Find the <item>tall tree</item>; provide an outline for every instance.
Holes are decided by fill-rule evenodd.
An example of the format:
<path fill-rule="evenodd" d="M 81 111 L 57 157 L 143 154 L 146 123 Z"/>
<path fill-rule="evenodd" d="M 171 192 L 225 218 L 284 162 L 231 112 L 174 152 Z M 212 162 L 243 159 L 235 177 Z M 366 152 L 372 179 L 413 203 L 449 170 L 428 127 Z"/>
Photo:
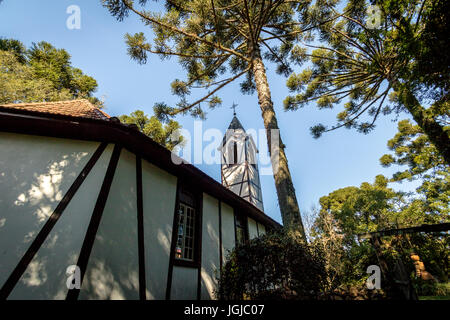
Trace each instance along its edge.
<path fill-rule="evenodd" d="M 58 49 L 46 42 L 33 43 L 29 50 L 20 41 L 13 39 L 0 39 L 0 51 L 3 57 L 1 86 L 8 89 L 3 95 L 3 103 L 21 102 L 49 101 L 86 98 L 101 108 L 103 103 L 92 94 L 96 91 L 98 85 L 95 79 L 83 73 L 80 69 L 76 68 L 71 65 L 70 55 L 65 49 Z M 7 53 L 14 55 L 15 59 L 12 59 Z M 42 89 L 34 83 L 41 83 Z M 8 80 L 10 76 L 12 79 Z"/>
<path fill-rule="evenodd" d="M 98 85 L 95 79 L 85 74 L 78 68 L 71 66 L 71 55 L 64 49 L 58 49 L 49 43 L 43 41 L 38 43 L 33 43 L 31 47 L 27 52 L 28 62 L 32 68 L 36 77 L 47 79 L 53 83 L 55 89 L 59 90 L 65 88 L 70 91 L 74 99 L 81 98 L 86 98 L 97 105 L 102 103 L 92 95 L 97 89 Z"/>
<path fill-rule="evenodd" d="M 5 104 L 19 102 L 27 102 L 50 101 L 67 100 L 72 97 L 69 90 L 67 89 L 58 90 L 54 88 L 52 82 L 46 79 L 40 78 L 36 78 L 31 67 L 25 64 L 21 63 L 17 56 L 13 52 L 0 50 L 0 104 Z"/>
<path fill-rule="evenodd" d="M 287 97 L 284 102 L 286 110 L 294 110 L 315 99 L 319 108 L 331 108 L 344 102 L 344 110 L 337 115 L 338 123 L 330 128 L 320 124 L 311 129 L 314 136 L 319 137 L 323 132 L 333 130 L 341 127 L 356 128 L 361 132 L 367 133 L 374 128 L 375 122 L 380 115 L 395 112 L 407 111 L 443 156 L 446 162 L 450 164 L 449 110 L 450 106 L 448 89 L 449 61 L 447 53 L 429 54 L 437 51 L 446 52 L 448 43 L 448 21 L 443 16 L 449 6 L 448 1 L 412 0 L 382 0 L 374 1 L 375 7 L 369 7 L 365 0 L 350 0 L 336 19 L 319 26 L 317 29 L 323 44 L 304 44 L 312 49 L 305 55 L 311 58 L 312 65 L 298 74 L 292 74 L 287 83 L 290 90 L 299 94 Z M 328 14 L 339 14 L 333 7 Z M 368 119 L 361 119 L 366 115 Z"/>
<path fill-rule="evenodd" d="M 324 248 L 325 252 L 324 256 L 327 260 L 327 266 L 338 283 L 354 283 L 361 280 L 361 275 L 365 274 L 368 265 L 378 264 L 373 247 L 369 242 L 357 239 L 356 234 L 395 228 L 399 228 L 444 222 L 449 221 L 442 218 L 446 215 L 432 214 L 424 209 L 423 202 L 419 199 L 411 199 L 404 193 L 395 191 L 387 185 L 388 180 L 382 176 L 377 176 L 373 185 L 365 182 L 359 187 L 349 187 L 338 189 L 325 196 L 320 198 L 320 209 L 312 229 L 312 244 L 318 245 Z M 419 252 L 420 257 L 424 257 L 433 275 L 439 275 L 444 281 L 448 276 L 448 246 L 449 240 L 445 233 L 402 235 L 387 237 L 383 237 L 382 253 L 391 266 L 395 266 L 397 258 L 404 260 L 406 268 L 412 271 L 412 264 L 409 257 L 409 252 Z M 387 269 L 388 273 L 394 272 L 395 268 Z M 384 284 L 382 290 L 386 290 L 389 285 Z"/>
<path fill-rule="evenodd" d="M 15 55 L 18 61 L 19 62 L 23 64 L 27 62 L 27 50 L 23 43 L 18 40 L 14 39 L 1 39 L 0 37 L 0 50 L 3 51 L 9 51 Z"/>
<path fill-rule="evenodd" d="M 439 216 L 441 222 L 449 221 L 450 213 L 450 208 L 448 204 L 450 197 L 450 165 L 447 164 L 442 156 L 421 129 L 418 125 L 414 125 L 408 120 L 403 120 L 398 123 L 398 132 L 393 138 L 388 141 L 388 147 L 392 152 L 392 154 L 385 154 L 380 159 L 381 164 L 386 167 L 397 165 L 401 170 L 395 173 L 390 180 L 393 182 L 397 182 L 418 180 L 422 182 L 416 191 L 423 198 L 420 202 L 422 211 L 430 214 Z"/>
<path fill-rule="evenodd" d="M 177 122 L 173 120 L 171 120 L 166 124 L 161 123 L 156 116 L 148 117 L 144 112 L 140 110 L 136 110 L 129 115 L 123 115 L 119 117 L 122 122 L 128 124 L 135 124 L 140 131 L 151 138 L 155 141 L 168 149 L 172 151 L 176 147 L 183 143 L 184 137 L 179 134 L 179 129 L 181 129 L 181 125 Z"/>
<path fill-rule="evenodd" d="M 199 103 L 206 102 L 212 109 L 222 102 L 216 93 L 225 86 L 241 77 L 246 77 L 240 85 L 243 93 L 252 93 L 256 90 L 271 153 L 273 167 L 279 168 L 274 173 L 275 182 L 282 219 L 285 226 L 298 228 L 304 234 L 299 208 L 285 152 L 285 146 L 280 137 L 278 163 L 274 163 L 275 159 L 275 150 L 271 150 L 271 131 L 279 129 L 266 74 L 265 61 L 275 62 L 278 73 L 288 75 L 291 70 L 290 64 L 300 62 L 302 49 L 295 44 L 303 31 L 295 19 L 297 15 L 301 16 L 307 8 L 307 2 L 291 0 L 167 0 L 161 12 L 147 9 L 148 0 L 133 1 L 129 0 L 102 0 L 103 3 L 118 20 L 122 20 L 131 12 L 135 14 L 148 26 L 152 28 L 154 36 L 152 45 L 146 38 L 143 32 L 126 36 L 129 54 L 140 63 L 145 63 L 149 53 L 160 55 L 161 59 L 176 56 L 187 73 L 187 80 L 176 79 L 172 84 L 172 91 L 182 98 L 175 108 L 160 104 L 155 111 L 162 120 L 179 113 L 189 113 L 195 116 L 205 116 Z M 207 94 L 192 102 L 188 102 L 188 97 L 194 88 L 207 89 Z"/>

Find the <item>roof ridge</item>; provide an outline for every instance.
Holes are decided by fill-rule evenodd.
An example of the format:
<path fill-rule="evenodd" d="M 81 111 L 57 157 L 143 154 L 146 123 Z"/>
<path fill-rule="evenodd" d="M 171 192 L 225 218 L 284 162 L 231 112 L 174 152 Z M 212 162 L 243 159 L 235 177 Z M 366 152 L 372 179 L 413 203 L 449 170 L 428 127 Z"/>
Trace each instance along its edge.
<path fill-rule="evenodd" d="M 51 114 L 61 114 L 78 117 L 98 118 L 102 119 L 107 120 L 112 117 L 92 103 L 87 99 L 83 98 L 78 99 L 57 101 L 30 102 L 20 103 L 0 104 L 0 107 L 10 109 L 21 110 L 19 109 L 35 112 Z"/>
<path fill-rule="evenodd" d="M 95 107 L 97 107 L 96 106 L 92 104 L 89 100 L 84 98 L 79 98 L 81 99 L 64 100 L 56 101 L 48 101 L 32 102 L 12 103 L 4 104 L 0 104 L 0 106 L 17 106 L 30 105 L 49 104 L 60 104 L 74 102 L 80 102 L 82 101 L 87 102 Z"/>
<path fill-rule="evenodd" d="M 101 112 L 105 117 L 110 118 L 111 118 L 111 116 L 98 107 L 94 105 L 94 107 L 95 107 L 97 111 Z"/>

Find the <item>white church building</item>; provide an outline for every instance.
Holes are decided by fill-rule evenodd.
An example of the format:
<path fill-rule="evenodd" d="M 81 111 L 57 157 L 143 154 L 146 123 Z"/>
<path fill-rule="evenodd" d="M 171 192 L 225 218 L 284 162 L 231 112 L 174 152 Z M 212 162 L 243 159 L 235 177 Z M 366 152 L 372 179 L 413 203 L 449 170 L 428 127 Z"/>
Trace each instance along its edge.
<path fill-rule="evenodd" d="M 221 149 L 223 158 L 221 169 L 222 184 L 216 181 L 192 165 L 187 163 L 175 164 L 171 159 L 171 152 L 131 126 L 122 124 L 117 118 L 109 116 L 85 100 L 0 105 L 0 299 L 66 299 L 70 300 L 105 299 L 214 299 L 218 276 L 227 254 L 236 244 L 281 227 L 277 222 L 264 214 L 260 182 L 256 160 L 257 149 L 253 140 L 246 132 L 235 115 L 229 128 L 235 132 L 225 136 Z"/>

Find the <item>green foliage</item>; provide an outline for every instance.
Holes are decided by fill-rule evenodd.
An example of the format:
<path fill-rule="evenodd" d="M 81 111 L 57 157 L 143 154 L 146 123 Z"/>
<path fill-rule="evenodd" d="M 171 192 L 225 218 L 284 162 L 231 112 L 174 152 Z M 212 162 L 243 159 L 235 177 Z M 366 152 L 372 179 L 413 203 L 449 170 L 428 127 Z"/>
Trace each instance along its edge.
<path fill-rule="evenodd" d="M 219 281 L 218 298 L 226 300 L 259 299 L 317 299 L 326 296 L 327 292 L 326 272 L 322 252 L 316 248 L 306 245 L 301 236 L 295 233 L 284 231 L 276 231 L 251 240 L 247 244 L 238 246 L 229 253 L 226 263 L 223 267 Z"/>
<path fill-rule="evenodd" d="M 381 156 L 380 161 L 383 166 L 388 167 L 395 165 L 402 167 L 406 167 L 406 169 L 396 172 L 390 180 L 394 182 L 419 180 L 423 183 L 417 188 L 417 194 L 422 197 L 416 201 L 416 205 L 420 203 L 420 209 L 429 213 L 439 214 L 442 221 L 446 221 L 449 217 L 450 211 L 449 205 L 450 193 L 450 167 L 445 161 L 441 154 L 424 133 L 419 126 L 411 124 L 408 120 L 403 120 L 398 123 L 398 132 L 392 139 L 388 141 L 388 147 L 393 153 Z"/>
<path fill-rule="evenodd" d="M 20 41 L 12 39 L 0 39 L 0 54 L 2 58 L 0 81 L 0 86 L 3 88 L 0 103 L 51 101 L 86 98 L 101 108 L 102 104 L 93 94 L 97 88 L 97 81 L 91 77 L 86 75 L 79 69 L 71 66 L 70 56 L 66 50 L 62 49 L 57 49 L 47 42 L 34 43 L 28 51 Z"/>
<path fill-rule="evenodd" d="M 162 102 L 155 105 L 155 114 L 160 121 L 166 121 L 177 114 L 187 114 L 202 119 L 206 118 L 205 106 L 211 109 L 221 106 L 222 100 L 218 95 L 220 90 L 232 82 L 240 81 L 241 93 L 252 94 L 257 91 L 266 131 L 278 129 L 278 126 L 266 73 L 265 61 L 275 64 L 276 72 L 287 76 L 291 71 L 291 65 L 301 63 L 305 58 L 305 52 L 298 44 L 303 33 L 314 27 L 309 21 L 299 22 L 308 10 L 309 1 L 295 0 L 256 1 L 244 0 L 164 0 L 164 7 L 155 10 L 148 0 L 102 0 L 103 5 L 120 21 L 130 14 L 136 15 L 152 31 L 151 38 L 140 32 L 133 35 L 127 34 L 125 38 L 130 56 L 139 63 L 146 63 L 151 55 L 157 55 L 162 59 L 177 58 L 186 75 L 182 80 L 177 75 L 172 84 L 172 92 L 180 98 L 176 106 L 168 106 Z M 295 225 L 298 229 L 303 229 L 297 201 L 284 150 L 284 143 L 279 138 L 280 170 L 274 170 L 276 188 L 283 222 L 286 226 Z M 320 1 L 325 6 L 335 0 Z M 319 20 L 322 13 L 318 12 L 315 17 Z M 191 102 L 191 96 L 200 97 Z"/>
<path fill-rule="evenodd" d="M 160 109 L 161 120 L 179 113 L 188 113 L 196 117 L 204 118 L 204 111 L 200 105 L 201 102 L 207 102 L 208 107 L 213 108 L 221 104 L 221 100 L 216 94 L 220 89 L 239 78 L 244 77 L 240 85 L 242 93 L 251 94 L 256 90 L 253 69 L 253 59 L 261 57 L 275 64 L 276 72 L 287 75 L 292 71 L 291 64 L 301 64 L 306 58 L 305 49 L 297 44 L 305 26 L 311 28 L 311 24 L 298 22 L 306 11 L 308 2 L 300 1 L 265 1 L 261 2 L 234 0 L 177 0 L 165 1 L 165 9 L 160 13 L 145 8 L 150 5 L 148 0 L 139 1 L 139 5 L 134 1 L 110 0 L 102 0 L 103 4 L 118 20 L 122 20 L 131 13 L 136 14 L 153 32 L 153 38 L 148 40 L 144 33 L 126 34 L 125 39 L 128 46 L 128 54 L 140 64 L 147 63 L 150 54 L 157 54 L 162 60 L 177 56 L 179 64 L 186 70 L 186 80 L 174 79 L 172 86 L 173 93 L 179 96 L 180 100 L 176 107 Z M 207 89 L 207 94 L 194 102 L 188 102 L 189 95 L 194 93 L 196 89 Z M 319 13 L 316 18 L 321 18 Z"/>
<path fill-rule="evenodd" d="M 13 53 L 16 57 L 18 62 L 23 64 L 26 63 L 27 59 L 26 54 L 26 48 L 20 41 L 13 39 L 0 39 L 0 50 L 3 51 L 9 51 Z"/>
<path fill-rule="evenodd" d="M 413 284 L 419 296 L 430 296 L 432 297 L 437 296 L 441 296 L 446 297 L 448 298 L 444 300 L 448 300 L 450 297 L 450 283 L 439 283 L 432 281 L 433 282 L 421 280 L 419 277 L 419 279 L 415 279 L 413 280 Z M 429 300 L 433 300 L 435 299 L 431 299 Z"/>
<path fill-rule="evenodd" d="M 322 248 L 325 257 L 330 286 L 336 287 L 342 284 L 354 284 L 361 283 L 366 277 L 365 273 L 367 266 L 379 263 L 374 250 L 370 242 L 356 239 L 358 234 L 395 228 L 402 228 L 421 225 L 448 222 L 447 208 L 442 208 L 430 210 L 426 199 L 419 197 L 411 197 L 401 192 L 397 192 L 387 186 L 388 180 L 382 176 L 377 176 L 373 184 L 364 183 L 359 187 L 348 187 L 336 190 L 320 199 L 320 208 L 311 230 L 311 244 Z M 413 251 L 417 253 L 425 264 L 428 271 L 441 281 L 448 281 L 448 274 L 450 269 L 448 251 L 450 238 L 443 233 L 432 234 L 414 234 L 402 236 L 383 237 L 382 254 L 393 269 L 398 259 L 402 260 L 409 274 L 414 274 L 414 267 L 409 255 Z"/>
<path fill-rule="evenodd" d="M 18 102 L 27 102 L 50 101 L 67 100 L 71 98 L 70 92 L 66 89 L 56 90 L 51 82 L 47 79 L 35 77 L 32 68 L 29 66 L 20 62 L 14 53 L 0 50 L 0 103 L 3 104 Z"/>
<path fill-rule="evenodd" d="M 450 79 L 450 57 L 447 52 L 448 46 L 449 23 L 447 14 L 450 10 L 450 3 L 445 0 L 435 0 L 430 2 L 422 8 L 422 14 L 426 23 L 421 26 L 420 34 L 415 38 L 403 39 L 406 43 L 405 48 L 405 52 L 416 59 L 410 70 L 415 87 L 419 89 L 424 98 L 430 98 L 434 100 L 439 100 L 449 93 L 450 83 L 447 79 Z"/>
<path fill-rule="evenodd" d="M 377 176 L 373 184 L 362 183 L 360 187 L 348 187 L 336 190 L 320 199 L 320 208 L 310 232 L 312 244 L 322 248 L 325 257 L 330 286 L 335 287 L 345 284 L 360 284 L 368 265 L 379 263 L 370 241 L 358 241 L 355 235 L 374 231 L 449 222 L 449 209 L 450 189 L 449 168 L 442 155 L 418 125 L 413 125 L 407 119 L 398 122 L 398 132 L 387 144 L 392 153 L 383 155 L 380 160 L 381 164 L 388 167 L 394 165 L 401 166 L 403 170 L 396 173 L 389 179 L 381 175 Z M 407 271 L 412 277 L 414 286 L 419 295 L 437 294 L 437 284 L 422 281 L 414 276 L 414 267 L 409 255 L 413 251 L 418 254 L 426 266 L 427 271 L 440 281 L 447 282 L 450 268 L 449 256 L 450 238 L 444 233 L 421 233 L 401 236 L 382 237 L 381 253 L 392 269 L 401 259 Z M 396 191 L 388 187 L 389 183 L 405 181 L 418 180 L 422 182 L 415 193 L 405 193 Z M 395 293 L 395 287 L 391 282 L 386 286 L 388 295 Z"/>
<path fill-rule="evenodd" d="M 343 233 L 347 235 L 346 239 L 350 242 L 354 241 L 353 235 L 361 233 L 370 232 L 400 226 L 402 222 L 397 219 L 399 212 L 397 208 L 407 202 L 403 194 L 396 192 L 392 189 L 387 187 L 387 180 L 381 175 L 376 177 L 375 181 L 372 185 L 366 182 L 362 183 L 360 187 L 347 187 L 334 191 L 327 196 L 320 198 L 320 204 L 321 208 L 319 216 L 323 215 L 332 214 L 334 218 L 340 222 L 340 227 Z M 319 218 L 317 228 L 321 227 Z"/>
<path fill-rule="evenodd" d="M 179 132 L 181 125 L 177 122 L 173 120 L 168 121 L 168 123 L 164 125 L 158 120 L 156 116 L 148 117 L 144 112 L 140 110 L 136 110 L 129 115 L 123 115 L 118 118 L 124 123 L 136 125 L 139 130 L 151 138 L 158 143 L 170 150 L 173 150 L 176 146 L 180 146 L 183 144 L 184 138 Z"/>
<path fill-rule="evenodd" d="M 295 95 L 288 96 L 283 103 L 286 110 L 296 110 L 312 101 L 316 102 L 318 108 L 332 108 L 343 104 L 345 109 L 338 113 L 336 126 L 328 127 L 322 125 L 314 126 L 311 131 L 314 137 L 319 137 L 322 133 L 343 127 L 354 128 L 363 133 L 368 133 L 375 127 L 375 123 L 379 116 L 407 110 L 443 156 L 446 162 L 450 163 L 450 143 L 448 123 L 449 116 L 448 83 L 450 66 L 447 52 L 448 38 L 448 23 L 444 13 L 449 7 L 448 1 L 406 0 L 379 0 L 370 2 L 379 8 L 380 15 L 379 24 L 372 29 L 367 22 L 369 18 L 367 10 L 369 3 L 363 0 L 349 0 L 343 10 L 338 9 L 337 3 L 327 6 L 316 5 L 315 9 L 321 11 L 320 20 L 316 19 L 314 10 L 310 12 L 310 19 L 318 23 L 328 16 L 330 21 L 318 25 L 314 33 L 320 37 L 320 45 L 313 38 L 307 46 L 311 50 L 305 54 L 310 60 L 311 66 L 299 73 L 292 73 L 287 82 L 287 86 Z M 339 12 L 339 18 L 332 19 Z"/>
<path fill-rule="evenodd" d="M 97 83 L 95 79 L 86 75 L 79 69 L 71 66 L 70 56 L 66 50 L 62 49 L 57 49 L 47 42 L 41 42 L 32 45 L 28 52 L 29 65 L 31 66 L 36 77 L 46 79 L 52 82 L 55 89 L 60 90 L 64 88 L 68 89 L 75 98 L 90 97 L 97 87 Z"/>

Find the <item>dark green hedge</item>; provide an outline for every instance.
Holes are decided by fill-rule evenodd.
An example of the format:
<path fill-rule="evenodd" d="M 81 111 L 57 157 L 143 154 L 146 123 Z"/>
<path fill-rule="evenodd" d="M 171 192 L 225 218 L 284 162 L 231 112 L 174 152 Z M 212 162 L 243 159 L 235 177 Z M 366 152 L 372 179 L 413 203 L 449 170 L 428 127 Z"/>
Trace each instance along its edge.
<path fill-rule="evenodd" d="M 326 272 L 322 253 L 304 243 L 301 237 L 294 232 L 282 231 L 275 233 L 270 233 L 250 241 L 245 245 L 238 246 L 228 254 L 226 263 L 223 267 L 219 281 L 219 288 L 217 294 L 217 298 L 225 300 L 233 300 L 250 299 L 254 300 L 269 299 L 317 299 L 326 296 Z"/>

